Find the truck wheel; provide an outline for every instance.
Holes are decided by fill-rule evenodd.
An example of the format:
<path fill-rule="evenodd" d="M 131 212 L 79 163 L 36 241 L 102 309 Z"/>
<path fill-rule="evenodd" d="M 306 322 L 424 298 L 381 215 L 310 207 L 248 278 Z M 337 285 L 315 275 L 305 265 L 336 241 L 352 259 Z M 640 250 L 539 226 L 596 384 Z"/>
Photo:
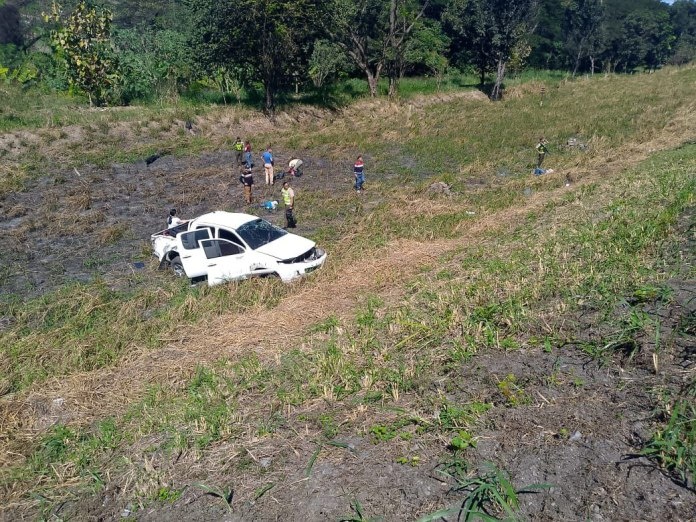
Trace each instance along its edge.
<path fill-rule="evenodd" d="M 176 275 L 181 277 L 185 276 L 185 272 L 180 256 L 176 255 L 170 262 L 170 268 Z"/>

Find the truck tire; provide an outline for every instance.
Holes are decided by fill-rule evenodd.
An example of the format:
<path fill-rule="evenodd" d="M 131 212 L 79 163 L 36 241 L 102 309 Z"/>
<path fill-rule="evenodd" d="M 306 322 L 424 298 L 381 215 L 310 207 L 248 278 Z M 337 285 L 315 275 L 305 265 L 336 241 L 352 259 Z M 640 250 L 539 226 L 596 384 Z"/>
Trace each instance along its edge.
<path fill-rule="evenodd" d="M 180 256 L 177 255 L 170 260 L 170 268 L 177 276 L 182 277 L 186 275 Z"/>

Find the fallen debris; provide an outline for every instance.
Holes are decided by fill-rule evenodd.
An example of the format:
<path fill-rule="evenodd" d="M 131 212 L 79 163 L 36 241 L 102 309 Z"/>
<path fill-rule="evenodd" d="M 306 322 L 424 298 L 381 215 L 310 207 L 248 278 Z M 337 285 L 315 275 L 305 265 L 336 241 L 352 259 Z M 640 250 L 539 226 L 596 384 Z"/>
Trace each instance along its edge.
<path fill-rule="evenodd" d="M 428 192 L 432 193 L 439 194 L 451 195 L 451 187 L 447 184 L 443 182 L 439 181 L 431 184 L 428 189 Z"/>

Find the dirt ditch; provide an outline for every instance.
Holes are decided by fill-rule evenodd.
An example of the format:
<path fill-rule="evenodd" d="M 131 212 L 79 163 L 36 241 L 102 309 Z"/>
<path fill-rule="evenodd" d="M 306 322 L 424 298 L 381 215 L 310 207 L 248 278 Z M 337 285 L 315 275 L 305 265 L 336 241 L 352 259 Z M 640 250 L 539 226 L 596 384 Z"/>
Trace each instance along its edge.
<path fill-rule="evenodd" d="M 0 231 L 5 237 L 5 247 L 0 252 L 2 286 L 0 292 L 24 298 L 39 295 L 73 281 L 85 282 L 99 276 L 116 282 L 142 267 L 136 262 L 146 260 L 150 234 L 166 227 L 166 217 L 170 208 L 177 208 L 180 216 L 187 219 L 212 210 L 224 210 L 256 213 L 279 225 L 283 223 L 282 212 L 268 213 L 256 205 L 245 206 L 233 153 L 222 151 L 186 158 L 163 155 L 149 165 L 144 162 L 127 165 L 115 164 L 105 170 L 89 166 L 78 169 L 59 171 L 29 185 L 26 190 L 9 194 L 0 201 L 0 215 L 7 216 L 0 224 Z M 298 193 L 309 191 L 329 194 L 350 191 L 351 165 L 336 166 L 319 158 L 303 156 L 305 175 L 291 180 Z M 255 182 L 256 203 L 280 198 L 280 182 L 271 188 L 265 185 L 256 153 Z M 282 153 L 276 156 L 276 170 L 283 170 L 290 158 Z M 298 233 L 311 233 L 311 227 L 302 222 Z"/>

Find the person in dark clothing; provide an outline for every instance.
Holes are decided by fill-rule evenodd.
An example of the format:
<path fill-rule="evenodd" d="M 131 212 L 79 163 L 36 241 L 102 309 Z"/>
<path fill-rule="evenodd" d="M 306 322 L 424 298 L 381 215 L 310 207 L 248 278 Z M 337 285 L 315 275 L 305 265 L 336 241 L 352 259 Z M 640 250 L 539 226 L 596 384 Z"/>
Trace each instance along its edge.
<path fill-rule="evenodd" d="M 169 213 L 169 214 L 167 218 L 167 224 L 168 228 L 172 228 L 177 226 L 181 224 L 183 221 L 175 214 L 177 214 L 177 210 L 173 208 L 172 208 Z"/>
<path fill-rule="evenodd" d="M 240 180 L 243 186 L 245 201 L 247 204 L 251 204 L 253 199 L 252 189 L 253 183 L 253 176 L 252 169 L 245 166 L 241 166 L 240 169 Z"/>

